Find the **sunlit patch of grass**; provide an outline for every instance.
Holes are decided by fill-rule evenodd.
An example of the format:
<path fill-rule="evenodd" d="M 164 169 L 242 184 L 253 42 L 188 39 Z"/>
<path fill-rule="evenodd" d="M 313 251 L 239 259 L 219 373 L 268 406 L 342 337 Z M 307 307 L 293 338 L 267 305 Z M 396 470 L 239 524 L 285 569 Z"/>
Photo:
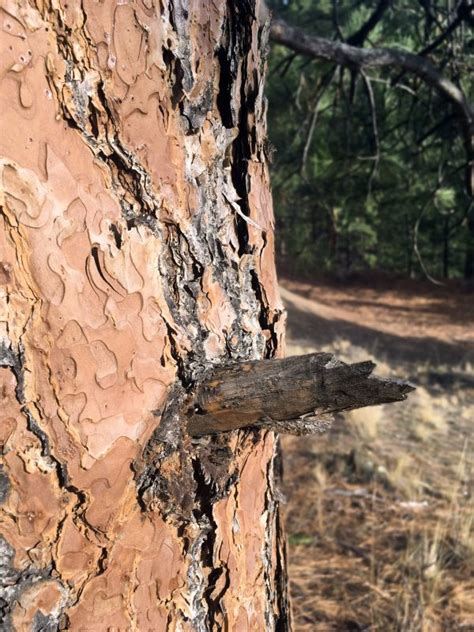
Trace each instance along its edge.
<path fill-rule="evenodd" d="M 423 493 L 423 476 L 422 467 L 417 460 L 416 455 L 409 454 L 405 454 L 396 455 L 392 465 L 388 467 L 388 479 L 395 490 L 403 494 L 403 497 L 409 500 L 418 501 Z"/>
<path fill-rule="evenodd" d="M 452 609 L 456 614 L 456 617 L 459 622 L 459 629 L 464 629 L 469 630 L 474 629 L 474 579 L 469 582 L 464 582 L 453 587 L 451 594 L 451 601 L 450 605 Z"/>
<path fill-rule="evenodd" d="M 384 407 L 380 406 L 378 407 L 369 407 L 353 410 L 346 414 L 346 419 L 349 424 L 352 424 L 359 439 L 365 443 L 369 443 L 373 441 L 377 438 L 379 431 L 379 424 L 383 421 L 384 413 Z"/>
<path fill-rule="evenodd" d="M 415 438 L 421 441 L 427 441 L 433 432 L 446 432 L 448 427 L 446 417 L 446 410 L 448 406 L 447 396 L 435 396 L 431 394 L 424 387 L 419 386 L 414 394 L 410 403 L 410 411 L 412 416 L 411 423 L 412 432 Z"/>

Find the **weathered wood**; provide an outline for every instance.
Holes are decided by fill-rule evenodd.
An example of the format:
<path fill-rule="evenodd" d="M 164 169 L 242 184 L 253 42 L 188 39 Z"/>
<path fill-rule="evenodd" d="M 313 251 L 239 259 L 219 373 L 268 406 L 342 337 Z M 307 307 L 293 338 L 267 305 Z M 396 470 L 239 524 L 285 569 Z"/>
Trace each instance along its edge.
<path fill-rule="evenodd" d="M 281 359 L 265 360 L 235 364 L 217 369 L 210 378 L 199 386 L 189 410 L 188 432 L 194 436 L 228 431 L 250 426 L 268 427 L 277 431 L 304 434 L 321 431 L 326 429 L 333 413 L 368 406 L 405 400 L 408 393 L 415 388 L 409 384 L 392 379 L 384 379 L 370 375 L 376 365 L 370 361 L 348 365 L 327 352 Z"/>

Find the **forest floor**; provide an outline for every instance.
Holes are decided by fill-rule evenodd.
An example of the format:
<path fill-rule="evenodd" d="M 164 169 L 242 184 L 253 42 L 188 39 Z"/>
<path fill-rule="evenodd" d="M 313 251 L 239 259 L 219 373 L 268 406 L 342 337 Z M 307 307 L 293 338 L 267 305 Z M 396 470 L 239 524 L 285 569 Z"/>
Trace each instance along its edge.
<path fill-rule="evenodd" d="M 295 632 L 394 631 L 407 632 L 474 631 L 474 363 L 474 294 L 459 287 L 439 288 L 421 283 L 379 283 L 378 287 L 363 285 L 311 284 L 283 278 L 281 292 L 288 312 L 287 355 L 330 350 L 343 360 L 353 362 L 371 358 L 377 362 L 376 373 L 409 379 L 417 388 L 406 402 L 354 411 L 338 418 L 329 432 L 321 437 L 283 437 L 283 491 L 286 498 L 286 521 L 289 538 L 289 561 Z"/>

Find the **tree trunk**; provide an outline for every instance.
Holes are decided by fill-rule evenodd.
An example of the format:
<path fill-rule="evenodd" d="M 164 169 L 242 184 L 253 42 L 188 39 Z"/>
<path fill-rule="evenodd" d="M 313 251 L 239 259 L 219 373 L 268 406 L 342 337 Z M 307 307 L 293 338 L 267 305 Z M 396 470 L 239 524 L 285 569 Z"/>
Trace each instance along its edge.
<path fill-rule="evenodd" d="M 465 280 L 471 281 L 474 277 L 474 215 L 471 208 L 470 214 L 467 219 L 467 229 L 466 243 L 464 265 L 464 276 Z"/>
<path fill-rule="evenodd" d="M 443 278 L 448 279 L 450 271 L 450 233 L 452 229 L 449 220 L 449 216 L 446 215 L 444 219 L 443 232 Z"/>
<path fill-rule="evenodd" d="M 55 1 L 3 0 L 0 158 L 1 162 L 0 438 L 4 463 L 0 472 L 0 616 L 4 630 L 289 630 L 284 553 L 273 470 L 277 448 L 273 432 L 249 429 L 191 439 L 179 414 L 180 404 L 197 381 L 214 367 L 233 361 L 267 358 L 280 354 L 283 321 L 273 262 L 273 218 L 265 155 L 264 52 L 267 26 L 260 23 L 254 1 L 201 2 L 197 0 Z"/>

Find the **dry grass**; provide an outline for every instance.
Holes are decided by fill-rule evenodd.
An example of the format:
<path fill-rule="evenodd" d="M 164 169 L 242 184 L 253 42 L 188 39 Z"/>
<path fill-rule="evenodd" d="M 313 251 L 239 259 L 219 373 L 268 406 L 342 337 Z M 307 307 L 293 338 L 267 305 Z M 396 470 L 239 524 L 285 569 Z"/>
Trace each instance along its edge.
<path fill-rule="evenodd" d="M 289 537 L 289 558 L 295 632 L 360 630 L 414 632 L 474 631 L 474 503 L 472 492 L 474 461 L 471 425 L 474 415 L 474 386 L 471 367 L 434 366 L 421 362 L 409 374 L 419 387 L 409 402 L 353 412 L 338 420 L 326 436 L 310 438 L 285 437 L 282 441 L 284 457 L 284 492 L 288 499 L 286 520 Z M 334 340 L 326 349 L 335 350 L 342 359 L 356 361 L 372 356 L 368 350 L 343 340 Z M 313 351 L 316 345 L 299 341 L 298 345 L 289 347 L 289 353 Z M 381 373 L 406 373 L 407 367 L 393 366 L 386 358 Z M 439 376 L 450 375 L 448 387 L 443 381 Z"/>

